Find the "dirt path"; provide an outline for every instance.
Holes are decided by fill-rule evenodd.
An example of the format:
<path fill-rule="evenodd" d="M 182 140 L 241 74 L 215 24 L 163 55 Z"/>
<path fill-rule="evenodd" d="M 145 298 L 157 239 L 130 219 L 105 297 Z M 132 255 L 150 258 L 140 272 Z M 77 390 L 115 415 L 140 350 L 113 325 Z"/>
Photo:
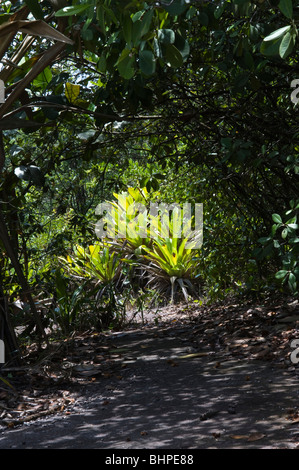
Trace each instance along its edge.
<path fill-rule="evenodd" d="M 109 372 L 96 373 L 97 369 L 91 370 L 91 376 L 68 389 L 70 403 L 58 413 L 35 420 L 13 428 L 0 427 L 0 448 L 101 449 L 210 449 L 233 448 L 299 448 L 298 387 L 299 368 L 285 369 L 272 362 L 229 355 L 222 350 L 216 351 L 208 344 L 202 343 L 198 346 L 191 340 L 194 336 L 194 323 L 187 322 L 178 324 L 174 322 L 161 328 L 150 324 L 145 327 L 139 326 L 123 332 L 107 334 L 98 349 L 108 350 L 110 359 Z M 87 376 L 89 369 L 85 363 Z"/>

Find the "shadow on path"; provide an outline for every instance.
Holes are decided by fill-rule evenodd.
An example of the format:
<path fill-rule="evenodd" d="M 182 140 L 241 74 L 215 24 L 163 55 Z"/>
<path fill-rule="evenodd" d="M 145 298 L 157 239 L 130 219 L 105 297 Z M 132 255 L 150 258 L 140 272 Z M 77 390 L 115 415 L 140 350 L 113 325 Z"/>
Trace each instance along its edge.
<path fill-rule="evenodd" d="M 193 356 L 188 345 L 178 334 L 162 335 L 157 328 L 141 329 L 113 335 L 106 340 L 120 355 L 114 366 L 114 374 L 107 378 L 100 376 L 96 382 L 83 386 L 70 412 L 44 418 L 15 429 L 3 429 L 0 434 L 0 448 L 119 449 L 179 449 L 248 448 L 298 448 L 299 438 L 299 427 L 288 419 L 288 410 L 298 407 L 298 376 L 273 366 L 270 362 L 227 360 L 222 363 L 220 354 L 205 352 Z"/>

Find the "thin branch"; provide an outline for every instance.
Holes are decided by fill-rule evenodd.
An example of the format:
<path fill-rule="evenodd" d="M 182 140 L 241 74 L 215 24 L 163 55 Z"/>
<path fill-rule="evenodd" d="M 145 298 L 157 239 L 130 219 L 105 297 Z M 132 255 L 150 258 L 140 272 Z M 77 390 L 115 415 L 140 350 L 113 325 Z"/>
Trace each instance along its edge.
<path fill-rule="evenodd" d="M 11 117 L 16 114 L 29 108 L 39 107 L 44 108 L 48 107 L 63 110 L 69 111 L 74 113 L 85 114 L 111 121 L 123 122 L 127 121 L 146 120 L 151 120 L 164 118 L 164 115 L 151 115 L 129 116 L 123 116 L 100 113 L 88 110 L 78 107 L 70 105 L 65 105 L 58 103 L 51 103 L 44 101 L 36 101 L 17 108 L 10 112 L 5 115 L 1 114 L 1 107 L 0 110 L 0 116 L 4 119 Z"/>

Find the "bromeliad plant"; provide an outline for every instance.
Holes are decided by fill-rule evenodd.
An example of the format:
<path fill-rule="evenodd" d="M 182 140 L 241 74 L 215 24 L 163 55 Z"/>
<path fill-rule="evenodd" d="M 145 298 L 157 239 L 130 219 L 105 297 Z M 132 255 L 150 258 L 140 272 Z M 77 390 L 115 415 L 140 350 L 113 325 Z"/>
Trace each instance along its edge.
<path fill-rule="evenodd" d="M 127 256 L 140 255 L 143 246 L 151 246 L 151 241 L 149 228 L 147 225 L 147 210 L 149 203 L 149 194 L 146 188 L 141 189 L 129 187 L 127 192 L 121 193 L 114 193 L 115 201 L 105 201 L 103 208 L 99 208 L 97 212 L 100 216 L 104 207 L 107 212 L 103 217 L 100 225 L 107 224 L 107 228 L 103 240 L 117 251 Z M 95 228 L 97 235 L 102 238 L 100 233 Z"/>
<path fill-rule="evenodd" d="M 88 280 L 92 283 L 96 283 L 91 293 L 95 292 L 94 307 L 98 316 L 101 327 L 108 327 L 115 318 L 119 316 L 120 310 L 123 315 L 124 306 L 119 297 L 118 286 L 121 281 L 122 269 L 122 260 L 120 254 L 113 251 L 107 244 L 103 243 L 98 245 L 91 245 L 87 248 L 77 245 L 74 249 L 74 256 L 69 256 L 60 259 L 65 268 L 75 279 Z"/>
<path fill-rule="evenodd" d="M 150 278 L 143 285 L 149 286 L 154 285 L 158 295 L 164 295 L 169 289 L 172 303 L 179 288 L 188 302 L 188 294 L 196 295 L 195 287 L 199 269 L 198 250 L 194 249 L 194 240 L 190 237 L 191 229 L 191 222 L 182 230 L 183 220 L 180 210 L 173 210 L 171 214 L 161 209 L 154 214 L 148 211 L 149 206 L 158 193 L 150 196 L 146 188 L 141 189 L 129 188 L 127 192 L 120 194 L 114 194 L 117 201 L 106 202 L 97 210 L 97 214 L 102 216 L 100 224 L 96 226 L 96 234 L 101 237 L 101 243 L 84 248 L 77 245 L 74 250 L 74 255 L 61 260 L 72 275 L 80 279 L 96 280 L 100 289 L 97 298 L 102 300 L 108 296 L 107 304 L 112 316 L 112 310 L 116 308 L 117 287 L 123 284 L 126 268 L 131 281 L 135 279 Z M 165 224 L 166 214 L 169 222 Z"/>
<path fill-rule="evenodd" d="M 193 283 L 198 275 L 198 260 L 193 250 L 185 247 L 189 239 L 183 238 L 167 238 L 165 239 L 159 238 L 154 240 L 152 249 L 144 248 L 147 254 L 143 257 L 150 262 L 144 266 L 152 275 L 149 284 L 154 284 L 157 291 L 161 294 L 169 287 L 171 288 L 171 302 L 174 302 L 175 297 L 178 287 L 182 290 L 185 300 L 188 301 L 188 291 L 195 295 L 195 287 Z"/>
<path fill-rule="evenodd" d="M 103 284 L 107 285 L 119 279 L 121 274 L 122 264 L 121 257 L 107 245 L 104 242 L 103 244 L 93 245 L 89 245 L 87 249 L 77 244 L 74 248 L 74 256 L 67 256 L 67 258 L 59 258 L 69 272 L 71 274 L 75 277 L 80 279 L 94 279 Z"/>
<path fill-rule="evenodd" d="M 180 288 L 186 301 L 188 301 L 188 294 L 196 295 L 195 286 L 199 272 L 199 267 L 198 250 L 193 249 L 196 244 L 196 238 L 201 234 L 195 233 L 191 236 L 191 220 L 183 224 L 183 220 L 181 216 L 181 211 L 173 210 L 171 215 L 167 214 L 167 223 L 165 224 L 163 220 L 164 216 L 163 212 L 156 216 L 151 216 L 151 229 L 154 236 L 151 247 L 143 247 L 145 252 L 144 259 L 148 261 L 145 267 L 151 274 L 151 278 L 148 284 L 154 284 L 157 292 L 161 294 L 169 289 L 171 292 L 171 302 L 174 302 L 176 291 Z"/>

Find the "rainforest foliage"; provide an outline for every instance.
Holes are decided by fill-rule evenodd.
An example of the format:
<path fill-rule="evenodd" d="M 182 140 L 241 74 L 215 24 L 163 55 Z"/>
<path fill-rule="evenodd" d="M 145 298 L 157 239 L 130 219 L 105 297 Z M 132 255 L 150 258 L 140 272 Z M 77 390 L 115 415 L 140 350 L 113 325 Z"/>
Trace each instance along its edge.
<path fill-rule="evenodd" d="M 216 300 L 229 295 L 260 295 L 281 291 L 297 296 L 299 278 L 298 245 L 299 101 L 298 28 L 299 8 L 296 0 L 230 0 L 226 1 L 184 0 L 143 1 L 139 0 L 29 0 L 2 2 L 0 8 L 0 100 L 0 225 L 0 256 L 1 309 L 15 326 L 26 325 L 25 334 L 36 332 L 42 335 L 45 329 L 57 324 L 63 331 L 90 326 L 106 328 L 124 319 L 128 308 L 142 309 L 151 302 Z M 117 239 L 96 237 L 96 226 L 103 215 L 95 210 L 104 201 L 119 209 L 140 202 L 147 208 L 152 201 L 168 204 L 203 204 L 203 243 L 199 249 L 186 248 L 186 237 L 162 236 L 152 239 L 150 235 L 135 237 L 129 230 Z M 128 227 L 141 213 L 136 207 L 126 221 Z M 12 314 L 14 305 L 18 300 L 23 308 Z"/>

